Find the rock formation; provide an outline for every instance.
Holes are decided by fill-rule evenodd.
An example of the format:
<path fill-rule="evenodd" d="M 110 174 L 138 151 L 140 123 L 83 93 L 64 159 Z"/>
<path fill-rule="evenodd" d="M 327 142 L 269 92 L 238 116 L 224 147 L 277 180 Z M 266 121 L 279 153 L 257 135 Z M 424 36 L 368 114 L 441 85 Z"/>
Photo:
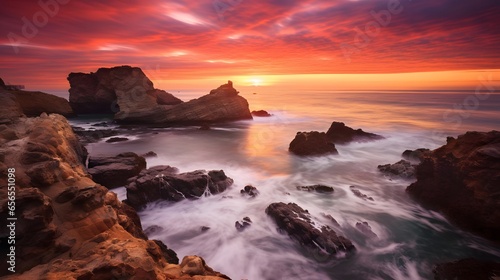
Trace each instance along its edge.
<path fill-rule="evenodd" d="M 88 172 L 92 175 L 92 179 L 96 182 L 108 188 L 118 187 L 127 185 L 128 179 L 138 175 L 142 170 L 146 169 L 146 161 L 143 157 L 131 152 L 126 153 L 122 153 L 112 157 L 90 157 L 88 164 Z"/>
<path fill-rule="evenodd" d="M 48 114 L 54 113 L 62 115 L 67 117 L 75 115 L 67 100 L 63 98 L 46 93 L 37 91 L 35 92 L 31 91 L 15 90 L 9 91 L 14 95 L 22 110 L 25 115 L 29 117 L 34 117 L 39 115 L 44 112 Z"/>
<path fill-rule="evenodd" d="M 327 259 L 334 256 L 340 252 L 353 252 L 355 248 L 351 241 L 344 237 L 339 235 L 327 225 L 317 225 L 312 220 L 308 211 L 303 209 L 295 203 L 273 203 L 266 208 L 266 212 L 276 223 L 279 229 L 287 233 L 291 238 L 296 240 L 303 246 L 312 251 L 316 255 L 325 256 Z"/>
<path fill-rule="evenodd" d="M 364 132 L 363 130 L 359 129 L 355 130 L 347 126 L 342 122 L 333 122 L 330 127 L 326 133 L 326 135 L 330 141 L 336 144 L 344 144 L 352 142 L 362 142 L 366 141 L 384 139 L 384 137 L 376 134 Z"/>
<path fill-rule="evenodd" d="M 330 142 L 324 132 L 310 131 L 312 132 L 298 132 L 295 137 L 292 141 L 289 146 L 289 151 L 297 155 L 302 156 L 316 156 L 328 154 L 339 154 L 334 144 Z"/>
<path fill-rule="evenodd" d="M 256 111 L 252 111 L 251 114 L 256 117 L 268 117 L 273 116 L 266 111 L 264 110 L 258 110 Z"/>
<path fill-rule="evenodd" d="M 22 116 L 23 116 L 23 112 L 21 107 L 17 101 L 14 95 L 6 90 L 0 88 L 0 104 L 3 104 L 0 107 L 0 125 L 3 124 L 9 123 L 17 119 Z"/>
<path fill-rule="evenodd" d="M 184 103 L 179 99 L 162 90 L 154 89 L 153 84 L 145 75 L 139 67 L 121 66 L 112 68 L 101 68 L 95 73 L 70 73 L 68 79 L 70 86 L 70 103 L 75 112 L 80 114 L 91 113 L 107 113 L 114 114 L 115 120 L 124 123 L 149 123 L 160 124 L 183 123 L 200 123 L 228 121 L 252 118 L 248 106 L 248 102 L 238 94 L 230 81 L 216 89 L 212 90 L 209 94 L 194 100 Z"/>
<path fill-rule="evenodd" d="M 496 131 L 489 132 L 469 132 L 456 138 L 448 137 L 447 144 L 433 151 L 417 166 L 416 173 L 417 181 L 408 187 L 407 191 L 414 199 L 431 208 L 442 212 L 455 224 L 497 242 L 500 240 L 500 132 Z"/>
<path fill-rule="evenodd" d="M 127 202 L 137 209 L 141 209 L 146 203 L 160 200 L 179 201 L 185 199 L 195 199 L 207 194 L 216 194 L 222 192 L 232 185 L 233 180 L 225 175 L 222 170 L 217 171 L 215 170 L 210 171 L 200 170 L 185 173 L 177 174 L 177 169 L 169 166 L 156 166 L 143 171 L 136 177 L 130 179 L 130 183 L 127 187 Z"/>
<path fill-rule="evenodd" d="M 425 156 L 430 155 L 431 151 L 428 149 L 422 148 L 418 148 L 420 149 L 412 150 L 406 150 L 402 153 L 402 157 L 407 160 L 414 162 L 421 162 Z"/>
<path fill-rule="evenodd" d="M 377 167 L 379 171 L 387 175 L 392 178 L 414 179 L 415 175 L 415 166 L 417 165 L 414 165 L 410 162 L 406 160 L 400 160 L 400 161 L 393 164 L 380 165 Z"/>
<path fill-rule="evenodd" d="M 15 131 L 15 137 L 8 133 L 2 134 L 0 140 L 0 185 L 7 186 L 7 170 L 15 167 L 16 191 L 16 273 L 12 274 L 7 270 L 8 262 L 0 262 L 0 275 L 5 279 L 165 279 L 198 279 L 202 276 L 210 276 L 214 279 L 227 279 L 227 277 L 208 268 L 202 259 L 194 256 L 184 258 L 181 265 L 176 264 L 178 260 L 174 252 L 167 248 L 161 241 L 147 240 L 134 209 L 119 201 L 116 195 L 91 180 L 84 167 L 83 163 L 87 155 L 65 118 L 59 115 L 43 115 L 37 118 L 22 118 L 12 121 L 4 130 Z M 5 222 L 9 215 L 7 189 L 2 187 L 0 191 L 0 218 Z M 7 240 L 10 231 L 3 226 L 0 230 L 0 237 L 2 244 Z"/>
<path fill-rule="evenodd" d="M 297 189 L 299 190 L 306 191 L 310 191 L 308 192 L 314 191 L 320 193 L 333 193 L 334 191 L 333 187 L 322 185 L 311 185 L 309 186 L 297 186 Z"/>

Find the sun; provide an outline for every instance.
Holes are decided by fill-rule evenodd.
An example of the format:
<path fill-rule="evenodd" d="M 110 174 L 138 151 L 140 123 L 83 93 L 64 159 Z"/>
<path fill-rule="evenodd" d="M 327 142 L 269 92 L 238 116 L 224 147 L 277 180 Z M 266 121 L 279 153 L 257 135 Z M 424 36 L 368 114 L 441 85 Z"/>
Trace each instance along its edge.
<path fill-rule="evenodd" d="M 258 78 L 251 78 L 250 81 L 251 82 L 253 86 L 257 87 L 262 85 L 262 79 Z"/>

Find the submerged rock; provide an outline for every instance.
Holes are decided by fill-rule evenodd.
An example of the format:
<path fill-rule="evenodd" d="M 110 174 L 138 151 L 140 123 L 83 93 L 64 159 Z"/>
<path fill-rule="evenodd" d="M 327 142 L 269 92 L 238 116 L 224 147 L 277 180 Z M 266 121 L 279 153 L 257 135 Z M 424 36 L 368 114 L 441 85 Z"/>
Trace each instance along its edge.
<path fill-rule="evenodd" d="M 156 157 L 158 156 L 155 152 L 151 151 L 147 152 L 147 153 L 140 155 L 145 158 L 152 157 Z"/>
<path fill-rule="evenodd" d="M 364 200 L 368 200 L 373 201 L 375 200 L 373 198 L 368 196 L 357 189 L 356 188 L 355 186 L 350 186 L 350 189 L 353 194 L 358 197 Z"/>
<path fill-rule="evenodd" d="M 297 186 L 297 189 L 299 190 L 306 191 L 310 191 L 308 192 L 314 191 L 320 193 L 333 193 L 334 191 L 333 187 L 322 185 L 311 185 L 309 186 Z"/>
<path fill-rule="evenodd" d="M 414 165 L 410 162 L 406 160 L 402 160 L 398 162 L 393 164 L 380 165 L 377 167 L 379 171 L 391 177 L 407 179 L 411 179 L 415 178 L 415 166 L 417 165 Z"/>
<path fill-rule="evenodd" d="M 336 144 L 346 144 L 352 142 L 362 142 L 376 140 L 384 139 L 383 136 L 372 133 L 365 132 L 360 129 L 355 130 L 347 126 L 342 122 L 333 122 L 330 127 L 326 133 L 327 138 L 332 142 Z"/>
<path fill-rule="evenodd" d="M 362 233 L 366 236 L 370 238 L 377 238 L 378 236 L 372 230 L 371 226 L 366 222 L 357 222 L 356 224 L 356 228 Z"/>
<path fill-rule="evenodd" d="M 129 139 L 125 137 L 112 137 L 104 142 L 108 143 L 112 143 L 121 142 L 128 141 Z"/>
<path fill-rule="evenodd" d="M 437 264 L 433 270 L 435 280 L 447 280 L 451 279 L 456 280 L 488 280 L 497 279 L 500 274 L 500 263 L 476 260 L 477 259 L 464 259 L 462 260 L 446 263 Z"/>
<path fill-rule="evenodd" d="M 255 110 L 251 112 L 252 115 L 256 117 L 271 117 L 272 115 L 266 111 L 264 110 L 256 110 L 255 112 Z"/>
<path fill-rule="evenodd" d="M 351 241 L 344 237 L 339 235 L 332 229 L 328 226 L 324 225 L 316 225 L 312 220 L 308 211 L 303 209 L 295 203 L 284 203 L 280 202 L 270 204 L 266 209 L 266 213 L 275 221 L 279 229 L 287 233 L 291 238 L 296 240 L 303 246 L 311 250 L 316 254 L 328 257 L 333 257 L 340 252 L 353 252 L 355 248 Z"/>
<path fill-rule="evenodd" d="M 158 200 L 180 201 L 184 199 L 194 199 L 202 197 L 203 195 L 216 194 L 224 191 L 233 184 L 233 179 L 227 177 L 222 170 L 213 170 L 211 171 L 199 170 L 191 172 L 176 174 L 177 169 L 167 166 L 159 166 L 142 171 L 137 177 L 131 178 L 130 183 L 127 187 L 127 199 L 128 203 L 137 209 L 142 208 L 146 203 Z"/>
<path fill-rule="evenodd" d="M 239 232 L 243 231 L 249 227 L 250 227 L 252 222 L 250 218 L 249 217 L 245 217 L 240 221 L 236 221 L 235 223 L 235 227 Z"/>
<path fill-rule="evenodd" d="M 259 193 L 259 192 L 256 187 L 255 187 L 251 185 L 248 185 L 243 188 L 245 189 L 240 190 L 241 195 L 242 194 L 245 194 L 251 197 L 256 197 Z"/>
<path fill-rule="evenodd" d="M 127 153 L 123 153 L 110 157 L 90 157 L 88 165 L 88 172 L 91 174 L 94 181 L 108 188 L 112 188 L 127 185 L 128 179 L 138 175 L 143 170 L 146 168 L 146 162 L 144 158 L 134 153 L 129 152 Z"/>
<path fill-rule="evenodd" d="M 500 242 L 500 131 L 491 131 L 489 132 L 468 132 L 455 138 L 449 137 L 445 145 L 431 152 L 416 168 L 417 181 L 408 187 L 407 191 L 415 200 L 432 209 L 440 211 L 454 223 L 463 228 L 495 241 Z"/>
<path fill-rule="evenodd" d="M 310 131 L 312 132 L 298 132 L 293 140 L 289 146 L 289 151 L 296 155 L 303 156 L 319 156 L 329 154 L 339 154 L 334 144 L 330 142 L 324 132 Z"/>

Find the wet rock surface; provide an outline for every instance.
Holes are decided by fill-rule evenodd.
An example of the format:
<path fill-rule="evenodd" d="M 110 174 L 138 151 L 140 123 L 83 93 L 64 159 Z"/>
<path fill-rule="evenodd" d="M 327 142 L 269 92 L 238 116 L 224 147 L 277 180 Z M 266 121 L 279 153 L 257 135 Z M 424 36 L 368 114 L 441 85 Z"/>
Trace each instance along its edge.
<path fill-rule="evenodd" d="M 294 154 L 300 156 L 318 156 L 330 154 L 339 154 L 334 144 L 330 142 L 327 138 L 326 134 L 322 132 L 312 131 L 310 132 L 298 132 L 293 140 L 289 146 L 289 151 Z"/>
<path fill-rule="evenodd" d="M 297 190 L 306 191 L 312 192 L 310 191 L 312 191 L 320 193 L 332 193 L 334 192 L 334 188 L 329 186 L 321 185 L 310 185 L 308 186 L 296 186 Z"/>
<path fill-rule="evenodd" d="M 271 114 L 264 110 L 255 110 L 251 112 L 252 115 L 256 117 L 268 117 L 272 116 Z"/>
<path fill-rule="evenodd" d="M 414 179 L 415 177 L 415 169 L 416 165 L 415 165 L 410 162 L 406 160 L 400 160 L 400 161 L 393 164 L 380 165 L 377 167 L 379 171 L 388 176 L 392 178 Z"/>
<path fill-rule="evenodd" d="M 91 174 L 94 181 L 106 187 L 111 188 L 127 185 L 128 179 L 138 175 L 143 170 L 146 168 L 146 162 L 144 158 L 134 153 L 129 152 L 127 153 L 123 153 L 110 157 L 90 157 L 88 164 L 88 172 Z"/>
<path fill-rule="evenodd" d="M 328 258 L 333 257 L 340 252 L 353 252 L 355 248 L 351 241 L 344 237 L 339 235 L 332 229 L 328 226 L 324 225 L 318 225 L 312 220 L 308 211 L 303 209 L 295 203 L 284 203 L 280 202 L 270 204 L 266 209 L 266 213 L 275 221 L 280 231 L 286 232 L 291 238 L 297 241 L 301 245 L 319 255 L 323 255 Z"/>
<path fill-rule="evenodd" d="M 361 129 L 353 129 L 347 126 L 342 122 L 333 122 L 330 127 L 326 133 L 327 138 L 333 143 L 338 144 L 346 144 L 352 142 L 363 142 L 384 139 L 384 137 L 380 135 L 375 134 L 366 132 Z"/>

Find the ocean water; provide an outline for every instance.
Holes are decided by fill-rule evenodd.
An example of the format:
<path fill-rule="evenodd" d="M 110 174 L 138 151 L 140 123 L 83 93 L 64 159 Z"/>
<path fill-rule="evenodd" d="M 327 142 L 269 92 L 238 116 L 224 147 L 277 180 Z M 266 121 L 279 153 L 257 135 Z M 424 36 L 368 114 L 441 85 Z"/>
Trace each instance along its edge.
<path fill-rule="evenodd" d="M 487 131 L 500 128 L 500 95 L 484 92 L 402 91 L 398 92 L 278 92 L 243 94 L 248 100 L 252 110 L 264 109 L 272 113 L 272 117 L 214 125 L 210 131 L 200 130 L 196 126 L 152 128 L 130 127 L 120 131 L 131 140 L 126 142 L 110 143 L 101 142 L 87 145 L 91 155 L 111 155 L 127 151 L 142 153 L 154 150 L 159 157 L 147 159 L 149 167 L 162 164 L 174 166 L 185 172 L 200 169 L 221 169 L 236 182 L 224 193 L 176 203 L 162 201 L 151 203 L 139 213 L 144 229 L 159 225 L 162 229 L 150 235 L 150 239 L 159 239 L 176 251 L 180 258 L 194 254 L 202 256 L 211 267 L 237 279 L 432 279 L 432 268 L 435 263 L 471 257 L 487 260 L 500 260 L 500 247 L 452 226 L 441 214 L 423 208 L 411 200 L 404 190 L 412 181 L 388 178 L 378 172 L 377 165 L 398 162 L 404 149 L 436 148 L 446 143 L 446 136 L 456 136 L 470 130 Z M 293 202 L 308 210 L 317 223 L 329 225 L 340 234 L 352 240 L 357 249 L 355 255 L 328 260 L 304 250 L 286 235 L 278 232 L 275 224 L 265 213 L 266 206 L 274 202 Z M 327 131 L 332 121 L 342 121 L 352 127 L 383 135 L 386 139 L 372 142 L 336 145 L 340 155 L 317 157 L 298 157 L 288 153 L 288 146 L 297 131 Z M 296 186 L 322 184 L 331 186 L 336 190 L 332 194 L 297 191 Z M 248 183 L 258 188 L 261 194 L 253 200 L 240 195 L 240 190 Z M 365 236 L 355 228 L 356 222 L 367 222 L 378 237 L 370 238 Z M 73 125 L 86 127 L 106 119 L 101 117 L 73 119 Z M 236 231 L 234 223 L 247 216 L 254 222 L 243 232 Z M 375 201 L 365 201 L 355 196 L 350 190 L 352 185 Z M 321 214 L 330 214 L 339 222 L 340 227 L 334 225 Z M 125 188 L 113 189 L 124 200 Z M 193 93 L 180 98 L 187 100 L 197 95 Z M 208 231 L 201 231 L 202 226 L 211 227 Z"/>

